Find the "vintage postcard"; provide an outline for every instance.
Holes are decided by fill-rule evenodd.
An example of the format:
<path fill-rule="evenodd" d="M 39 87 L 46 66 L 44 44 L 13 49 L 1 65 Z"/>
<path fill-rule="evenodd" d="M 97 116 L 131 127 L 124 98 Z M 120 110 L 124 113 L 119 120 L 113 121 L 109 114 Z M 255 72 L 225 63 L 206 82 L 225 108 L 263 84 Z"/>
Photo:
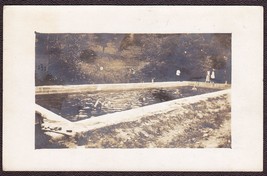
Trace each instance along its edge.
<path fill-rule="evenodd" d="M 262 100 L 263 72 L 263 11 L 261 7 L 201 7 L 149 6 L 137 7 L 86 6 L 52 7 L 20 6 L 16 7 L 6 6 L 4 10 L 4 102 L 3 161 L 5 170 L 105 170 L 154 171 L 158 170 L 175 171 L 262 171 L 263 104 Z M 23 149 L 13 151 L 19 144 Z"/>
<path fill-rule="evenodd" d="M 116 34 L 112 33 L 106 34 L 101 33 L 93 34 L 62 34 L 40 33 L 36 32 L 35 55 L 36 114 L 35 139 L 36 148 L 74 148 L 78 147 L 87 148 L 202 148 L 210 147 L 231 148 L 231 102 L 230 98 L 231 78 L 231 34 Z"/>

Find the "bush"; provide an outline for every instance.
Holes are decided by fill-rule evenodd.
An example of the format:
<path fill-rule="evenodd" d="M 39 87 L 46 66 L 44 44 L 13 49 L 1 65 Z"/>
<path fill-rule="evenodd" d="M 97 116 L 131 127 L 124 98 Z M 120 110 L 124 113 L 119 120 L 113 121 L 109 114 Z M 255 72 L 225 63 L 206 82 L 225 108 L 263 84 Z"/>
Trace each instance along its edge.
<path fill-rule="evenodd" d="M 80 55 L 80 58 L 82 61 L 90 63 L 90 62 L 94 62 L 96 58 L 96 54 L 93 50 L 89 49 L 87 50 L 83 50 Z"/>

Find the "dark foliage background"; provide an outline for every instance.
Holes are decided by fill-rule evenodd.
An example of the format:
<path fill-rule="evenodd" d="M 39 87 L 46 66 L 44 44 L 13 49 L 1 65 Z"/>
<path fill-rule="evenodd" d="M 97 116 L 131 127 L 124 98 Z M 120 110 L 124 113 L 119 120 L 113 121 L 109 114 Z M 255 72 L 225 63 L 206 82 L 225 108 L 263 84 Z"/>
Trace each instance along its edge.
<path fill-rule="evenodd" d="M 67 84 L 86 84 L 144 82 L 149 82 L 153 79 L 158 82 L 161 81 L 174 81 L 178 80 L 185 81 L 205 81 L 206 71 L 215 69 L 216 77 L 216 82 L 231 82 L 231 34 L 107 34 L 103 33 L 99 34 L 48 34 L 36 33 L 36 85 Z M 178 68 L 181 72 L 179 79 L 175 72 Z"/>

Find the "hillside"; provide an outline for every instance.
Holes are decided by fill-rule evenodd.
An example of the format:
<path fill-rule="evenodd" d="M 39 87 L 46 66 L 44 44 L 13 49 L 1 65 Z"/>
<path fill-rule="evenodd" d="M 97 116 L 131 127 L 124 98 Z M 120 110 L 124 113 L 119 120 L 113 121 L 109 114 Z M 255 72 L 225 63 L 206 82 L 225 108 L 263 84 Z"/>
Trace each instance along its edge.
<path fill-rule="evenodd" d="M 60 85 L 73 84 L 89 84 L 112 83 L 145 82 L 149 82 L 153 79 L 156 81 L 173 81 L 177 80 L 198 81 L 203 81 L 208 70 L 215 69 L 216 73 L 216 82 L 231 82 L 231 34 L 103 34 L 54 34 L 36 33 L 36 85 L 47 85 L 56 84 Z M 178 68 L 181 72 L 180 78 L 175 75 Z"/>

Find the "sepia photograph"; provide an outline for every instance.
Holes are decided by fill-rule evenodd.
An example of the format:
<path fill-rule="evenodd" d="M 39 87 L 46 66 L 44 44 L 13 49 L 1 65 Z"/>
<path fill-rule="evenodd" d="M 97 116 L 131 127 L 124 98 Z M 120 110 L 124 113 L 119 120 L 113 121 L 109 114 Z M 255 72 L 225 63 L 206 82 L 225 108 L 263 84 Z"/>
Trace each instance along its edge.
<path fill-rule="evenodd" d="M 42 33 L 36 32 L 35 51 L 35 85 L 36 90 L 35 121 L 35 149 L 50 148 L 231 148 L 231 34 L 206 33 L 198 34 L 143 34 L 129 33 L 125 34 L 105 33 L 82 34 L 64 33 Z"/>
<path fill-rule="evenodd" d="M 263 165 L 263 12 L 263 8 L 256 6 L 89 6 L 5 6 L 3 12 L 3 171 L 191 171 L 263 171 Z"/>

